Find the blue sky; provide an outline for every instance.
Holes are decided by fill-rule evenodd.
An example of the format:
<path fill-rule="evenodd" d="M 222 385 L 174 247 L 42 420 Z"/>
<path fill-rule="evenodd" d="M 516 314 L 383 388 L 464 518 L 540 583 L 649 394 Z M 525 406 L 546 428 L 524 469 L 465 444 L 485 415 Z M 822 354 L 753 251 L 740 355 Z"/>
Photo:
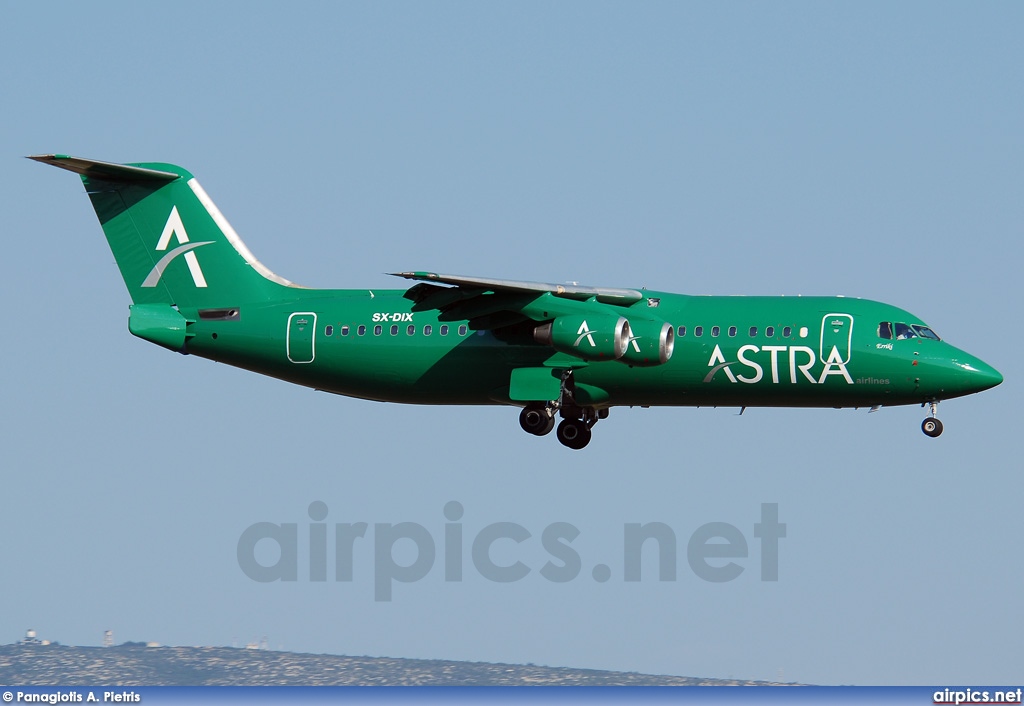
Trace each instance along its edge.
<path fill-rule="evenodd" d="M 2 355 L 4 478 L 0 519 L 0 641 L 15 641 L 28 628 L 67 644 L 100 644 L 105 628 L 121 640 L 221 646 L 267 637 L 271 646 L 297 651 L 514 662 L 690 675 L 861 684 L 1019 682 L 1024 478 L 1015 430 L 1022 344 L 1019 320 L 1024 140 L 1024 11 L 1018 3 L 887 3 L 511 3 L 135 4 L 4 4 L 0 10 L 0 184 L 6 243 L 2 296 L 9 312 Z M 584 454 L 521 433 L 512 409 L 403 407 L 330 396 L 159 349 L 128 335 L 126 291 L 78 179 L 20 158 L 45 151 L 113 161 L 168 161 L 192 170 L 256 256 L 280 275 L 309 286 L 396 288 L 384 272 L 412 269 L 706 294 L 842 294 L 882 300 L 915 312 L 947 339 L 1000 369 L 1007 381 L 992 392 L 939 405 L 946 432 L 936 441 L 920 434 L 921 409 L 828 410 L 614 409 Z M 253 522 L 297 523 L 303 539 L 314 500 L 328 505 L 327 523 L 420 523 L 438 543 L 438 560 L 423 581 L 395 585 L 392 602 L 374 602 L 372 539 L 357 548 L 352 583 L 304 581 L 309 549 L 300 541 L 300 581 L 263 584 L 248 579 L 236 562 L 236 543 Z M 492 522 L 517 522 L 533 535 L 521 545 L 504 544 L 494 558 L 531 565 L 528 577 L 508 585 L 486 581 L 467 563 L 463 582 L 443 581 L 444 506 L 461 502 L 465 542 Z M 751 548 L 741 576 L 727 584 L 705 582 L 686 566 L 687 538 L 708 521 L 734 524 Z M 635 522 L 665 522 L 679 539 L 678 580 L 659 583 L 652 551 L 641 583 L 622 580 L 623 526 Z M 541 532 L 555 521 L 573 524 L 583 569 L 576 580 L 557 585 L 542 578 Z M 783 523 L 778 582 L 761 582 L 755 526 L 763 503 L 777 503 Z M 590 578 L 597 563 L 611 566 L 609 582 Z"/>

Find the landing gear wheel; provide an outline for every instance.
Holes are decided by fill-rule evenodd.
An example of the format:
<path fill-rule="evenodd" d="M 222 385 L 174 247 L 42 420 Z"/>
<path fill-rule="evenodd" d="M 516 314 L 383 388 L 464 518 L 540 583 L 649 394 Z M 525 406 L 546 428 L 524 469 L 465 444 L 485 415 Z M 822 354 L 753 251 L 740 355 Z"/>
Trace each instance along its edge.
<path fill-rule="evenodd" d="M 556 434 L 559 441 L 564 445 L 569 448 L 577 450 L 584 448 L 591 440 L 591 431 L 582 420 L 564 419 L 559 423 Z"/>
<path fill-rule="evenodd" d="M 927 418 L 922 423 L 922 431 L 928 436 L 934 438 L 940 436 L 943 430 L 942 422 L 936 418 Z"/>
<path fill-rule="evenodd" d="M 526 407 L 521 412 L 519 418 L 520 424 L 523 430 L 531 434 L 542 436 L 548 434 L 554 427 L 554 418 L 545 408 L 531 407 Z"/>

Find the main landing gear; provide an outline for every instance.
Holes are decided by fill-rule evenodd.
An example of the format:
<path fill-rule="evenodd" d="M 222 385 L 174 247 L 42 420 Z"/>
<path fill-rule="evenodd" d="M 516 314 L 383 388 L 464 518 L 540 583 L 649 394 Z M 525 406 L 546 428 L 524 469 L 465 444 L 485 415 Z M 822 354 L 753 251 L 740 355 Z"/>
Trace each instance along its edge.
<path fill-rule="evenodd" d="M 577 404 L 574 395 L 575 389 L 571 370 L 563 375 L 560 396 L 556 401 L 531 403 L 522 410 L 519 417 L 520 424 L 524 431 L 539 436 L 547 435 L 555 426 L 555 414 L 561 415 L 562 421 L 557 424 L 556 436 L 561 444 L 569 448 L 578 450 L 587 446 L 592 437 L 591 428 L 600 420 L 608 417 L 608 409 L 597 410 L 593 407 L 584 407 Z"/>
<path fill-rule="evenodd" d="M 577 450 L 581 449 L 588 445 L 592 437 L 591 427 L 596 421 L 596 416 L 591 423 L 586 419 L 579 419 L 565 418 L 559 424 L 556 433 L 559 442 L 569 448 Z"/>
<path fill-rule="evenodd" d="M 922 431 L 928 436 L 934 438 L 940 436 L 943 430 L 942 422 L 936 418 L 937 408 L 937 402 L 933 401 L 929 403 L 930 409 L 930 417 L 925 419 L 922 423 Z"/>
<path fill-rule="evenodd" d="M 524 408 L 521 412 L 519 419 L 522 429 L 527 432 L 539 436 L 543 436 L 549 433 L 553 429 L 555 424 L 554 415 L 554 408 L 546 404 L 534 404 Z"/>

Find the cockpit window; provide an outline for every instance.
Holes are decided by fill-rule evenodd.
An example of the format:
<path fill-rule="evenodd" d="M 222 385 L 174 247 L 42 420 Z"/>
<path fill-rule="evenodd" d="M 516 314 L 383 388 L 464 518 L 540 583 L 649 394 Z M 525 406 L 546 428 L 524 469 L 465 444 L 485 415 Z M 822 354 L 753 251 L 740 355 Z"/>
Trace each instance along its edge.
<path fill-rule="evenodd" d="M 933 330 L 926 326 L 920 325 L 913 325 L 912 328 L 921 337 L 937 341 L 941 340 L 940 338 Z"/>
<path fill-rule="evenodd" d="M 910 326 L 904 323 L 896 323 L 895 328 L 896 340 L 903 340 L 915 338 L 919 335 Z"/>
<path fill-rule="evenodd" d="M 883 339 L 892 340 L 892 322 L 880 322 L 878 328 L 878 337 Z"/>

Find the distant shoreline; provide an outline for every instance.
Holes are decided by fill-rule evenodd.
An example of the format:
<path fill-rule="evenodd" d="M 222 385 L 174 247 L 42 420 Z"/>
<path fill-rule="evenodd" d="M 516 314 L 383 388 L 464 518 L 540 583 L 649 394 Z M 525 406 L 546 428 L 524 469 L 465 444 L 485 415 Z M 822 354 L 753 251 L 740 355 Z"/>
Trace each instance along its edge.
<path fill-rule="evenodd" d="M 103 684 L 114 686 L 307 686 L 428 686 L 616 686 L 785 686 L 778 682 L 703 678 L 543 666 L 477 662 L 296 653 L 236 647 L 169 647 L 130 643 L 109 647 L 85 647 L 21 642 L 0 647 L 0 683 L 24 685 Z"/>

